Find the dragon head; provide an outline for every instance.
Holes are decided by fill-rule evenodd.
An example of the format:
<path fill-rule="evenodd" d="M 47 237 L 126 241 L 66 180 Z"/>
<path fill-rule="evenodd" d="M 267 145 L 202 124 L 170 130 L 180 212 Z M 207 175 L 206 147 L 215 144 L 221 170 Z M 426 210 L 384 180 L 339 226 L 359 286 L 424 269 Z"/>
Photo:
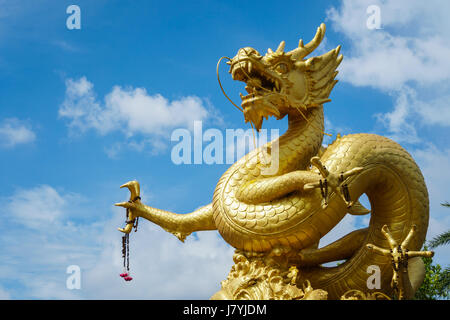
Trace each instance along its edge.
<path fill-rule="evenodd" d="M 241 95 L 242 105 L 245 121 L 253 123 L 259 132 L 264 118 L 271 116 L 281 119 L 287 114 L 295 113 L 299 116 L 299 111 L 320 106 L 324 103 L 331 101 L 328 97 L 332 89 L 337 82 L 335 78 L 338 72 L 336 69 L 344 57 L 339 54 L 340 46 L 324 55 L 303 59 L 319 46 L 325 34 L 325 26 L 322 22 L 314 38 L 306 46 L 301 39 L 298 48 L 288 52 L 284 52 L 285 42 L 281 42 L 276 51 L 269 49 L 263 57 L 256 49 L 248 47 L 239 49 L 237 55 L 228 62 L 233 79 L 245 82 L 247 95 Z"/>

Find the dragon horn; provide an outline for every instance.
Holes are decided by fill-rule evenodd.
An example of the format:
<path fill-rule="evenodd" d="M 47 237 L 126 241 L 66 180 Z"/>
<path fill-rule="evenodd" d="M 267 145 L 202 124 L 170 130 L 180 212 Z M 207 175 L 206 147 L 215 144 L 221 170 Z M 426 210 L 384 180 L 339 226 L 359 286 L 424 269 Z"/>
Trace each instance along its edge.
<path fill-rule="evenodd" d="M 300 40 L 299 45 L 299 47 L 289 52 L 289 53 L 292 57 L 292 58 L 300 60 L 302 59 L 316 49 L 320 44 L 323 39 L 326 30 L 326 26 L 323 22 L 318 28 L 316 33 L 314 37 L 308 44 L 304 45 L 302 40 Z"/>
<path fill-rule="evenodd" d="M 284 52 L 285 45 L 285 41 L 281 41 L 276 51 L 276 53 L 280 53 Z"/>

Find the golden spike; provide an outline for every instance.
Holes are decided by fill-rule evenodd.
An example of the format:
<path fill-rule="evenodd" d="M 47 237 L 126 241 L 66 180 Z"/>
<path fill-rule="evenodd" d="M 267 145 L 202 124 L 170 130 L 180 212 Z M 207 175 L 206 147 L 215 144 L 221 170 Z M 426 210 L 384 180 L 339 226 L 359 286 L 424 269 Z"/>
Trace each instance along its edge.
<path fill-rule="evenodd" d="M 336 66 L 340 66 L 339 65 L 342 61 L 343 60 L 343 56 L 344 55 L 340 54 L 337 59 L 336 62 Z"/>
<path fill-rule="evenodd" d="M 315 91 L 323 87 L 329 83 L 331 79 L 334 79 L 338 73 L 338 71 L 333 72 L 335 73 L 330 73 L 323 77 L 318 81 L 314 84 L 313 89 Z"/>
<path fill-rule="evenodd" d="M 309 54 L 318 47 L 323 39 L 326 29 L 325 25 L 323 22 L 318 28 L 316 33 L 313 39 L 307 44 L 303 46 L 303 40 L 299 43 L 299 47 L 289 52 L 291 55 L 293 59 L 298 59 L 298 60 L 302 59 Z M 301 47 L 300 45 L 301 43 L 302 45 Z"/>
<path fill-rule="evenodd" d="M 342 60 L 343 56 L 342 55 L 338 57 L 337 56 L 338 52 L 337 49 L 334 49 L 323 55 L 322 54 L 323 60 L 321 63 L 314 66 L 315 68 L 314 72 L 311 73 L 311 75 L 314 79 L 318 81 L 324 77 L 327 77 L 330 72 L 331 71 L 335 70 L 339 64 Z"/>
<path fill-rule="evenodd" d="M 284 52 L 285 45 L 285 41 L 281 41 L 276 51 L 276 53 L 280 53 Z"/>
<path fill-rule="evenodd" d="M 269 47 L 267 51 L 269 54 L 273 54 L 273 50 L 270 48 Z"/>
<path fill-rule="evenodd" d="M 326 27 L 324 23 L 321 23 L 321 24 L 317 29 L 315 37 L 307 44 L 304 47 L 309 53 L 313 51 L 314 49 L 318 47 L 323 39 L 324 35 L 325 35 Z"/>

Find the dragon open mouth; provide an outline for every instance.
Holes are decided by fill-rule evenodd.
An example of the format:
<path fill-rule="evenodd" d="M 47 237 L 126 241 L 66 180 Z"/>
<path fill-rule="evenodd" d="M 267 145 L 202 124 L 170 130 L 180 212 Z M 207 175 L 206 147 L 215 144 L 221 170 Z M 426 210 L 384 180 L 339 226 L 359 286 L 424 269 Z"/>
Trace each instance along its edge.
<path fill-rule="evenodd" d="M 248 94 L 246 95 L 240 94 L 242 101 L 242 106 L 246 122 L 250 121 L 254 124 L 256 129 L 260 130 L 263 118 L 268 119 L 269 116 L 273 116 L 280 117 L 280 113 L 273 103 L 271 102 L 269 98 L 280 93 L 282 88 L 280 80 L 268 73 L 258 66 L 258 64 L 248 59 L 242 59 L 232 64 L 230 72 L 234 80 L 242 81 L 246 83 L 245 89 Z"/>

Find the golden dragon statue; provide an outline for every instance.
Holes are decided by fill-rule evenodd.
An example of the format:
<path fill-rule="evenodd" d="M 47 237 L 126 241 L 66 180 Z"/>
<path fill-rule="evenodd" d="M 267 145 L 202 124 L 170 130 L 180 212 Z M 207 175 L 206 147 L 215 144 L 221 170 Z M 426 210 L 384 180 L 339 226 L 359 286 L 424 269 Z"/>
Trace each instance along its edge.
<path fill-rule="evenodd" d="M 239 49 L 237 55 L 228 61 L 233 80 L 244 81 L 248 95 L 241 95 L 244 119 L 259 131 L 263 120 L 271 116 L 281 119 L 288 116 L 288 129 L 282 136 L 250 152 L 231 166 L 218 181 L 211 203 L 187 214 L 178 214 L 143 205 L 139 197 L 139 185 L 135 180 L 123 185 L 131 190 L 131 201 L 115 204 L 127 208 L 129 216 L 126 227 L 118 230 L 129 233 L 136 217 L 143 217 L 175 235 L 182 241 L 193 232 L 205 230 L 217 230 L 226 242 L 235 248 L 234 264 L 220 291 L 211 298 L 219 299 L 358 299 L 349 295 L 353 291 L 364 297 L 391 296 L 402 279 L 402 297 L 411 298 L 424 279 L 424 266 L 420 256 L 430 256 L 431 252 L 420 252 L 427 231 L 429 216 L 428 194 L 422 173 L 409 153 L 393 140 L 374 134 L 351 134 L 337 137 L 335 141 L 326 147 L 322 146 L 324 123 L 323 104 L 330 102 L 329 96 L 336 83 L 337 68 L 343 59 L 339 46 L 323 55 L 306 58 L 320 45 L 325 33 L 325 25 L 321 24 L 312 40 L 305 45 L 301 39 L 297 48 L 286 53 L 284 40 L 275 51 L 269 49 L 264 56 L 251 47 Z M 348 214 L 361 215 L 371 213 L 369 227 L 355 231 L 320 249 L 318 242 Z M 376 294 L 367 288 L 368 266 L 379 266 L 381 283 Z M 358 200 L 365 193 L 370 201 L 371 210 L 364 208 Z M 269 174 L 265 170 L 272 165 L 277 160 L 277 171 Z M 343 260 L 338 266 L 327 267 L 322 264 Z"/>

